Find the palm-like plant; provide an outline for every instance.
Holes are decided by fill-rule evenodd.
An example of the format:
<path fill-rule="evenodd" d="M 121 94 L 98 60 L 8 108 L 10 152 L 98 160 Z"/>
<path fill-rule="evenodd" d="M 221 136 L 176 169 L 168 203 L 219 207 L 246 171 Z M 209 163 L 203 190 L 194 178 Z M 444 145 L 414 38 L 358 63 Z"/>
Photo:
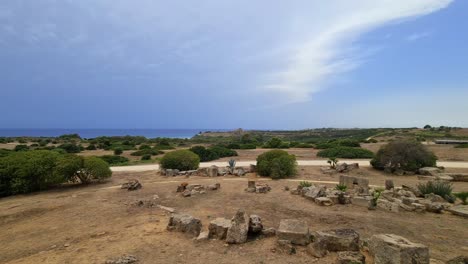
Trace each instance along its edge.
<path fill-rule="evenodd" d="M 329 158 L 327 162 L 329 165 L 330 163 L 330 168 L 333 169 L 335 169 L 338 162 L 338 159 L 334 157 L 330 158 Z"/>

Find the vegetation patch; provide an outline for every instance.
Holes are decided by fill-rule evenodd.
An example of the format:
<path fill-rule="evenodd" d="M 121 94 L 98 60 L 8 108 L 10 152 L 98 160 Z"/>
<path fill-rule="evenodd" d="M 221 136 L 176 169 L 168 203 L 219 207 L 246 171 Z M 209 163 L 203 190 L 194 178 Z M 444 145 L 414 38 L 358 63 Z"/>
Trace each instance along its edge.
<path fill-rule="evenodd" d="M 374 157 L 374 153 L 366 149 L 349 147 L 333 147 L 335 148 L 331 148 L 319 151 L 317 154 L 318 157 L 329 158 L 347 158 L 351 159 L 364 158 L 372 158 Z"/>
<path fill-rule="evenodd" d="M 202 146 L 197 146 L 190 148 L 190 151 L 194 153 L 200 157 L 200 161 L 204 162 L 209 161 L 215 160 L 220 158 L 227 157 L 238 156 L 237 152 L 231 149 L 225 147 L 219 146 L 213 146 L 209 148 L 206 148 Z"/>
<path fill-rule="evenodd" d="M 262 176 L 268 176 L 274 179 L 278 179 L 290 177 L 296 175 L 297 171 L 297 166 L 296 157 L 287 153 L 286 151 L 282 150 L 272 150 L 262 154 L 257 157 L 257 172 Z"/>
<path fill-rule="evenodd" d="M 440 196 L 448 201 L 453 201 L 452 191 L 453 189 L 452 184 L 448 182 L 442 181 L 429 181 L 425 183 L 421 183 L 417 185 L 418 190 L 424 195 L 429 194 L 435 194 Z"/>
<path fill-rule="evenodd" d="M 105 156 L 100 156 L 98 157 L 105 161 L 110 165 L 120 165 L 125 164 L 129 162 L 129 159 L 125 157 L 113 155 L 103 155 Z"/>
<path fill-rule="evenodd" d="M 198 168 L 200 161 L 200 157 L 196 154 L 191 151 L 187 150 L 177 150 L 168 153 L 163 156 L 160 162 L 161 168 L 166 169 L 177 169 L 183 171 L 190 170 L 194 170 Z"/>

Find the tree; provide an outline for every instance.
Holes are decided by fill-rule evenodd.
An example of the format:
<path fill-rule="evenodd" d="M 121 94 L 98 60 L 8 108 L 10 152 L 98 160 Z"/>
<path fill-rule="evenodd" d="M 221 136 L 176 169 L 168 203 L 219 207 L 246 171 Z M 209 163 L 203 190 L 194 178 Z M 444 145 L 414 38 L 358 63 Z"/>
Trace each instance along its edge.
<path fill-rule="evenodd" d="M 374 159 L 371 160 L 371 164 L 375 169 L 386 170 L 390 172 L 394 172 L 398 170 L 409 171 L 416 172 L 419 168 L 426 167 L 432 167 L 436 166 L 437 157 L 423 145 L 419 142 L 410 140 L 403 140 L 399 141 L 393 141 L 382 147 L 377 153 Z"/>
<path fill-rule="evenodd" d="M 160 162 L 161 168 L 166 169 L 177 169 L 182 171 L 189 170 L 194 170 L 198 168 L 200 161 L 199 156 L 191 151 L 187 150 L 177 150 L 168 153 L 164 155 Z"/>
<path fill-rule="evenodd" d="M 424 126 L 424 129 L 431 129 L 432 127 L 432 126 L 428 124 Z"/>
<path fill-rule="evenodd" d="M 114 155 L 121 155 L 123 152 L 124 151 L 120 148 L 116 148 L 115 150 L 114 148 Z"/>
<path fill-rule="evenodd" d="M 64 177 L 68 180 L 74 182 L 79 182 L 85 184 L 89 183 L 93 181 L 99 181 L 111 177 L 112 173 L 107 162 L 97 157 L 84 157 L 73 155 L 63 155 L 58 161 L 55 173 Z"/>

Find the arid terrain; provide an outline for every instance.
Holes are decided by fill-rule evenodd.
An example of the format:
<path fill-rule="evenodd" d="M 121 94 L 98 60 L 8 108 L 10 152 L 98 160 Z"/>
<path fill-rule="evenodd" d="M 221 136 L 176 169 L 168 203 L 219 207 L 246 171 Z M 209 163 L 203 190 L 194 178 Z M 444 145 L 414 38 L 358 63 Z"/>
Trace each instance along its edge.
<path fill-rule="evenodd" d="M 0 199 L 0 263 L 103 263 L 108 259 L 127 254 L 136 255 L 141 263 L 334 263 L 335 253 L 318 260 L 307 254 L 305 247 L 298 247 L 297 254 L 291 255 L 278 251 L 275 237 L 252 240 L 242 245 L 228 245 L 221 241 L 213 240 L 197 242 L 182 233 L 165 231 L 169 213 L 154 207 L 141 207 L 134 204 L 140 200 L 148 200 L 200 218 L 206 230 L 209 221 L 217 217 L 231 218 L 240 207 L 250 214 L 257 214 L 262 218 L 264 226 L 277 228 L 281 219 L 295 218 L 306 220 L 312 231 L 337 228 L 352 228 L 358 231 L 364 240 L 377 233 L 392 233 L 429 246 L 432 258 L 444 261 L 468 252 L 468 224 L 467 219 L 447 213 L 440 214 L 405 212 L 394 213 L 382 210 L 370 211 L 366 208 L 355 205 L 337 205 L 329 207 L 321 207 L 306 199 L 283 190 L 284 186 L 295 187 L 300 179 L 329 182 L 328 186 L 334 186 L 338 180 L 339 174 L 330 176 L 321 173 L 319 167 L 300 167 L 298 176 L 290 180 L 272 181 L 266 178 L 257 178 L 268 183 L 272 188 L 271 192 L 264 194 L 248 193 L 244 191 L 247 185 L 247 178 L 256 178 L 254 173 L 243 177 L 228 176 L 215 178 L 197 177 L 170 177 L 160 176 L 154 171 L 135 173 L 120 172 L 114 174 L 111 180 L 102 184 L 57 189 L 39 193 L 9 197 Z M 397 186 L 404 184 L 415 186 L 418 181 L 417 176 L 389 176 L 369 168 L 362 168 L 349 174 L 368 178 L 371 185 L 383 185 L 385 179 L 392 178 Z M 219 182 L 222 189 L 201 195 L 185 198 L 176 192 L 176 187 L 181 182 L 206 184 Z M 138 179 L 144 187 L 140 190 L 130 191 L 120 189 L 120 184 L 130 179 Z M 454 183 L 454 191 L 468 190 L 468 183 Z M 452 169 L 451 172 L 461 172 L 461 169 Z M 369 264 L 372 258 L 367 255 Z"/>

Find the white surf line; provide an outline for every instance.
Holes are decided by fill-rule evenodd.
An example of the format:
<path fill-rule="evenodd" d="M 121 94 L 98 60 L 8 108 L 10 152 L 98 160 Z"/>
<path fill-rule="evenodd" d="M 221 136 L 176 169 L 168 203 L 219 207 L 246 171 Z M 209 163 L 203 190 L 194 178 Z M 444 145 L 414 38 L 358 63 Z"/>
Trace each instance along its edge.
<path fill-rule="evenodd" d="M 150 171 L 159 170 L 159 164 L 151 164 L 149 165 L 120 166 L 111 167 L 112 172 L 135 172 Z M 446 168 L 468 168 L 468 162 L 444 161 L 440 161 L 436 163 L 438 166 L 442 166 Z M 329 166 L 326 160 L 298 160 L 298 166 Z M 227 166 L 227 162 L 204 162 L 199 164 L 201 168 L 209 167 L 214 165 L 219 167 L 223 167 Z M 370 167 L 370 160 L 340 160 L 340 162 L 353 163 L 357 163 L 363 167 Z M 235 164 L 238 166 L 248 166 L 251 164 L 255 165 L 257 161 L 239 161 Z"/>

